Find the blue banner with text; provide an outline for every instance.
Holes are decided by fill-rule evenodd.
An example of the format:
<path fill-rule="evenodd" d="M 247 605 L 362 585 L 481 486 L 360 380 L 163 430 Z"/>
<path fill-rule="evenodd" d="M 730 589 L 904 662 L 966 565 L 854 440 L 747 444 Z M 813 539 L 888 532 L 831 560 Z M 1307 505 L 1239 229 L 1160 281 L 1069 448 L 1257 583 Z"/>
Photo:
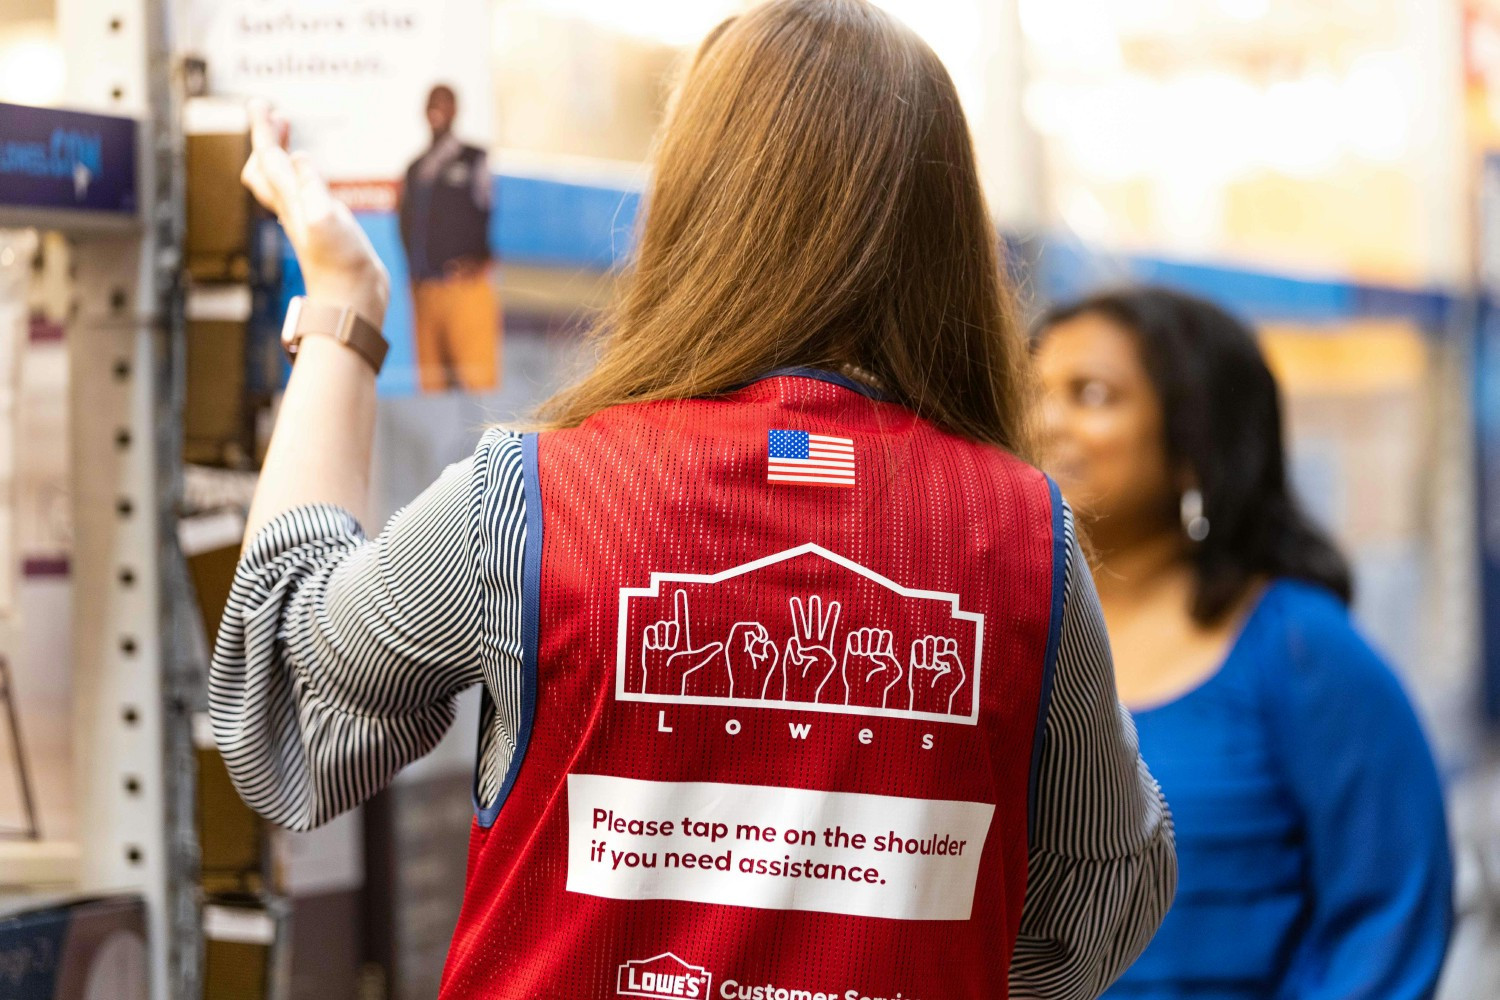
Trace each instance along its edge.
<path fill-rule="evenodd" d="M 132 215 L 137 209 L 137 122 L 128 118 L 0 103 L 0 206 L 45 209 L 67 209 Z"/>

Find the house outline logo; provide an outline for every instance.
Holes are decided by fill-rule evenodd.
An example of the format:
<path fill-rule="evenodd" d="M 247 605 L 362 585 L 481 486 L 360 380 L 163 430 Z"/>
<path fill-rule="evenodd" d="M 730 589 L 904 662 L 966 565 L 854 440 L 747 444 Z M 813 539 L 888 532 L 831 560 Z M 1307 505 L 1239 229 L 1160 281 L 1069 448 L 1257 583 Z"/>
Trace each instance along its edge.
<path fill-rule="evenodd" d="M 624 996 L 647 998 L 651 1000 L 708 1000 L 713 975 L 703 967 L 695 966 L 669 951 L 642 960 L 628 960 L 620 965 L 617 972 L 617 994 Z"/>
<path fill-rule="evenodd" d="M 651 572 L 649 587 L 619 588 L 615 700 L 667 704 L 686 704 L 743 707 L 753 706 L 977 725 L 979 718 L 985 615 L 961 609 L 959 594 L 903 586 L 871 569 L 815 543 L 810 542 L 711 574 Z M 947 607 L 951 619 L 971 623 L 974 629 L 973 649 L 961 651 L 965 666 L 962 696 L 947 712 L 921 711 L 903 708 L 764 698 L 740 698 L 658 693 L 636 690 L 627 680 L 632 649 L 641 639 L 631 631 L 631 600 L 660 598 L 672 592 L 662 585 L 675 583 L 716 584 L 804 555 L 813 555 L 861 576 L 902 598 L 932 601 Z"/>

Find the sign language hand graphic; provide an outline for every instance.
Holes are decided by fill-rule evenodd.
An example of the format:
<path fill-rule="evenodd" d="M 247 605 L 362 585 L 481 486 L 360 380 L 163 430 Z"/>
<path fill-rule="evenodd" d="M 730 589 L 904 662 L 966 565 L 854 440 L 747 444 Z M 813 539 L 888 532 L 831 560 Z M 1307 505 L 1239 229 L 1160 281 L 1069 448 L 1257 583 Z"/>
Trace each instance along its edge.
<path fill-rule="evenodd" d="M 782 700 L 785 696 L 785 681 L 776 682 L 779 652 L 764 625 L 757 622 L 739 622 L 732 626 L 725 647 L 725 654 L 732 686 L 732 697 L 741 698 Z"/>
<path fill-rule="evenodd" d="M 908 678 L 912 711 L 952 714 L 954 697 L 966 680 L 966 674 L 958 652 L 957 641 L 951 638 L 929 635 L 912 642 Z"/>
<path fill-rule="evenodd" d="M 900 681 L 903 671 L 899 661 L 894 657 L 892 632 L 883 629 L 861 628 L 847 634 L 842 669 L 848 695 L 847 704 L 884 708 L 888 691 Z"/>
<path fill-rule="evenodd" d="M 723 648 L 723 643 L 715 642 L 700 648 L 694 648 L 690 637 L 688 603 L 685 591 L 678 589 L 674 601 L 674 617 L 646 627 L 643 633 L 642 662 L 644 674 L 642 691 L 649 694 L 685 695 L 693 675 L 716 660 Z"/>
<path fill-rule="evenodd" d="M 837 665 L 833 645 L 841 607 L 837 600 L 825 606 L 820 596 L 812 595 L 805 603 L 796 595 L 790 599 L 793 633 L 786 643 L 784 665 L 787 700 L 796 702 L 839 701 L 844 693 L 837 690 L 838 685 L 828 683 Z"/>

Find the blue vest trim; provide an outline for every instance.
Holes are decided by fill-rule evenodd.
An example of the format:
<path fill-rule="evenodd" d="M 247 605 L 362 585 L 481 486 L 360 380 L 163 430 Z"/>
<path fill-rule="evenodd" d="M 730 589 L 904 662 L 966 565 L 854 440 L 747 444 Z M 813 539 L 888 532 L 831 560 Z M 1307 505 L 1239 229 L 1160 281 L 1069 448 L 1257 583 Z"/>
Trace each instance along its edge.
<path fill-rule="evenodd" d="M 528 748 L 535 717 L 538 685 L 538 658 L 540 599 L 539 591 L 543 540 L 543 514 L 537 463 L 537 434 L 528 432 L 522 436 L 522 466 L 526 511 L 526 535 L 523 560 L 522 610 L 521 616 L 522 662 L 521 715 L 514 753 L 494 802 L 487 807 L 479 806 L 477 790 L 477 772 L 473 796 L 477 824 L 484 829 L 492 826 L 515 783 Z"/>
<path fill-rule="evenodd" d="M 778 377 L 800 377 L 822 381 L 841 386 L 873 400 L 882 401 L 889 401 L 889 397 L 878 389 L 841 373 L 823 369 L 808 367 L 788 367 L 774 370 L 752 381 L 751 383 Z"/>
<path fill-rule="evenodd" d="M 1028 841 L 1034 839 L 1035 807 L 1041 751 L 1060 643 L 1066 583 L 1066 565 L 1068 554 L 1065 535 L 1063 499 L 1056 483 L 1047 477 L 1052 504 L 1053 554 L 1051 608 L 1049 631 L 1043 665 L 1043 672 L 1033 744 L 1028 793 Z"/>

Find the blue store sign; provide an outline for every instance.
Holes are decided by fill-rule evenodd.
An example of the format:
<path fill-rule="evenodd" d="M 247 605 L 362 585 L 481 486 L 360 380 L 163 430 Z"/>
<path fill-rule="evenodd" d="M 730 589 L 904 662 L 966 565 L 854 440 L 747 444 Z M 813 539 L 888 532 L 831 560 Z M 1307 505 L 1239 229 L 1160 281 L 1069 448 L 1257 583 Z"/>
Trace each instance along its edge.
<path fill-rule="evenodd" d="M 0 103 L 0 206 L 41 209 L 68 209 L 133 215 L 137 208 L 137 124 L 133 119 Z"/>

